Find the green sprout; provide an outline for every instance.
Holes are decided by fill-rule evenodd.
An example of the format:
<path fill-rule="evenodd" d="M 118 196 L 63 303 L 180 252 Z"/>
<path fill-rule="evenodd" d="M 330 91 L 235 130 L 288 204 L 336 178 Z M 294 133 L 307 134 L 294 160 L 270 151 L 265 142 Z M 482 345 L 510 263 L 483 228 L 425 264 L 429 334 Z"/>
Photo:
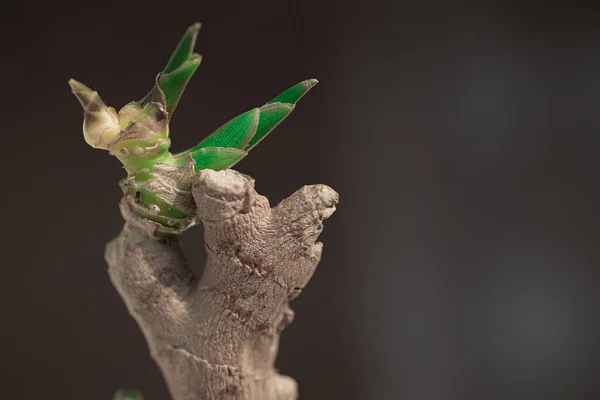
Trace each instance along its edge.
<path fill-rule="evenodd" d="M 121 181 L 122 188 L 137 214 L 158 224 L 161 232 L 177 233 L 196 223 L 193 200 L 190 195 L 194 174 L 201 169 L 223 170 L 231 167 L 238 162 L 292 112 L 298 100 L 318 83 L 316 79 L 305 80 L 293 86 L 264 105 L 241 114 L 227 122 L 195 146 L 185 151 L 175 154 L 170 153 L 169 122 L 180 99 L 189 81 L 201 62 L 201 56 L 193 52 L 200 26 L 197 22 L 187 29 L 163 71 L 157 75 L 153 89 L 141 100 L 128 103 L 118 112 L 104 103 L 96 91 L 73 79 L 68 81 L 72 91 L 84 108 L 83 134 L 86 141 L 91 147 L 107 150 L 120 160 L 127 172 L 127 178 Z"/>

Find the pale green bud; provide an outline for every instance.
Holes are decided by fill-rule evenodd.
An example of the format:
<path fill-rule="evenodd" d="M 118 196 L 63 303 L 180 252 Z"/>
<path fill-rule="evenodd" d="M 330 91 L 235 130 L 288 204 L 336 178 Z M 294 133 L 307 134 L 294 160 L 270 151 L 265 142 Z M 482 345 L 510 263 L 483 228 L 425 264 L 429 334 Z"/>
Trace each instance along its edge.
<path fill-rule="evenodd" d="M 83 134 L 86 141 L 91 147 L 108 150 L 109 143 L 120 133 L 119 118 L 114 108 L 106 106 L 96 91 L 73 79 L 69 79 L 69 84 L 73 93 L 80 102 L 83 107 L 84 111 Z"/>

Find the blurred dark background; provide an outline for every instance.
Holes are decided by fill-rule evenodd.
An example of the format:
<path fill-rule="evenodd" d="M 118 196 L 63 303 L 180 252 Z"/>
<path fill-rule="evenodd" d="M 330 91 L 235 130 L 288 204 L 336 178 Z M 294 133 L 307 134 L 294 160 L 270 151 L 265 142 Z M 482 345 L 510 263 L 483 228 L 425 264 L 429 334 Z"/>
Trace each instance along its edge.
<path fill-rule="evenodd" d="M 81 134 L 82 110 L 66 84 L 71 76 L 98 90 L 107 104 L 118 107 L 147 93 L 187 26 L 196 21 L 204 23 L 196 48 L 205 58 L 182 100 L 170 129 L 175 151 L 189 147 L 236 114 L 260 105 L 299 80 L 315 77 L 322 82 L 301 101 L 294 114 L 235 168 L 256 178 L 258 190 L 275 204 L 304 184 L 327 183 L 342 196 L 337 213 L 325 223 L 323 259 L 311 283 L 293 305 L 297 320 L 284 332 L 277 366 L 300 383 L 301 399 L 503 400 L 514 399 L 600 400 L 600 275 L 599 158 L 600 134 L 600 11 L 579 2 L 506 2 L 486 3 L 373 1 L 208 1 L 138 2 L 109 0 L 101 2 L 23 2 L 2 6 L 2 106 L 4 232 L 0 355 L 2 399 L 110 400 L 117 387 L 138 387 L 153 400 L 168 399 L 166 387 L 148 352 L 144 338 L 108 279 L 103 258 L 104 244 L 119 233 L 122 223 L 117 206 L 120 194 L 117 182 L 125 174 L 116 160 L 87 146 Z M 205 257 L 200 227 L 183 239 L 191 260 L 199 267 Z"/>

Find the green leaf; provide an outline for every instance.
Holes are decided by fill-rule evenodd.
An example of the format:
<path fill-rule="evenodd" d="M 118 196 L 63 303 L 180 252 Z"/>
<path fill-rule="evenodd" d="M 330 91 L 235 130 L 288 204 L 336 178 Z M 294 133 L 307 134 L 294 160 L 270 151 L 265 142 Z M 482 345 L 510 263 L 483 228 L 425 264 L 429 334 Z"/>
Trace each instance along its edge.
<path fill-rule="evenodd" d="M 292 112 L 295 106 L 293 104 L 275 103 L 271 103 L 264 106 L 260 109 L 260 114 L 259 123 L 255 134 L 250 141 L 246 149 L 247 152 L 251 149 L 263 139 L 280 123 Z"/>
<path fill-rule="evenodd" d="M 211 147 L 207 147 L 196 150 L 190 154 L 196 163 L 194 168 L 196 172 L 203 169 L 223 170 L 229 168 L 234 165 L 246 156 L 248 153 L 243 150 L 233 148 Z"/>
<path fill-rule="evenodd" d="M 149 102 L 160 102 L 165 105 L 167 111 L 170 119 L 188 83 L 200 64 L 202 56 L 192 53 L 201 24 L 197 23 L 189 27 L 183 36 L 163 71 L 158 74 L 154 87 L 138 104 L 142 106 Z"/>
<path fill-rule="evenodd" d="M 281 102 L 280 103 L 296 104 L 298 100 L 302 97 L 313 87 L 319 82 L 315 79 L 310 79 L 301 82 L 295 85 L 279 95 L 266 104 Z"/>
<path fill-rule="evenodd" d="M 174 156 L 178 158 L 184 156 L 188 153 L 193 152 L 201 148 L 210 147 L 220 147 L 242 149 L 246 147 L 255 133 L 257 128 L 260 115 L 260 109 L 256 108 L 239 115 L 229 121 L 214 132 L 197 145 L 186 151 Z"/>
<path fill-rule="evenodd" d="M 197 54 L 193 54 L 190 59 L 182 64 L 176 69 L 168 73 L 160 75 L 158 79 L 158 85 L 164 94 L 166 102 L 166 108 L 170 118 L 171 117 L 189 81 L 201 63 L 201 56 Z"/>
<path fill-rule="evenodd" d="M 163 74 L 167 74 L 177 69 L 187 61 L 189 61 L 192 55 L 199 30 L 201 26 L 200 23 L 195 23 L 188 28 L 179 43 L 163 71 Z"/>

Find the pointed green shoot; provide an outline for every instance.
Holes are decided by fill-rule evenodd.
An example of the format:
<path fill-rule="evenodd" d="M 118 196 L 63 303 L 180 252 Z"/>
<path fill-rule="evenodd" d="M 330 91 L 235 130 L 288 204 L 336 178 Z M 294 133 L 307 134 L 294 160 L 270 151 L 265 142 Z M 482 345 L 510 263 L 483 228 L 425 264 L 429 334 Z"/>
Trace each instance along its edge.
<path fill-rule="evenodd" d="M 201 63 L 201 56 L 197 54 L 192 54 L 189 59 L 184 62 L 176 69 L 168 73 L 161 74 L 158 79 L 158 85 L 164 94 L 166 102 L 166 108 L 170 118 L 171 117 L 189 81 Z"/>
<path fill-rule="evenodd" d="M 313 87 L 319 82 L 315 79 L 310 79 L 301 82 L 295 85 L 279 95 L 266 104 L 281 102 L 279 103 L 295 104 Z"/>
<path fill-rule="evenodd" d="M 186 31 L 163 71 L 165 75 L 175 70 L 187 61 L 189 61 L 194 49 L 198 33 L 202 24 L 199 23 L 193 23 Z"/>
<path fill-rule="evenodd" d="M 242 159 L 248 154 L 246 151 L 234 148 L 212 147 L 205 147 L 192 152 L 191 155 L 195 162 L 195 172 L 203 169 L 222 170 L 232 167 L 234 165 Z"/>
<path fill-rule="evenodd" d="M 292 112 L 295 106 L 293 104 L 271 103 L 260 108 L 260 117 L 258 126 L 255 134 L 250 141 L 246 149 L 247 152 L 251 149 L 263 139 Z"/>
<path fill-rule="evenodd" d="M 315 79 L 308 79 L 293 86 L 272 100 L 261 108 L 261 113 L 259 123 L 256 134 L 253 136 L 246 149 L 248 151 L 258 144 L 263 139 L 280 123 L 292 112 L 296 103 L 313 87 L 319 82 Z"/>
<path fill-rule="evenodd" d="M 143 104 L 150 101 L 159 101 L 164 102 L 170 119 L 188 83 L 200 64 L 201 62 L 201 56 L 193 52 L 197 37 L 200 27 L 200 23 L 195 23 L 187 29 L 164 69 L 157 77 L 155 86 L 149 94 L 138 103 Z"/>

